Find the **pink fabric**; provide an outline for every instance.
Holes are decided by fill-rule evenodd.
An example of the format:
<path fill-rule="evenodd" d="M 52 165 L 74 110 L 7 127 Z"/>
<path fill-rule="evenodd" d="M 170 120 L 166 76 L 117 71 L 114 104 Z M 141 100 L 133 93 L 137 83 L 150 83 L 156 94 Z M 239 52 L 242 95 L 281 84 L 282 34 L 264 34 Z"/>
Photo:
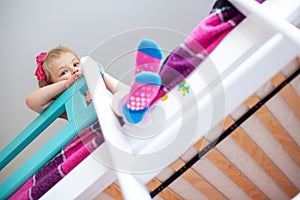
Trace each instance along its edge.
<path fill-rule="evenodd" d="M 208 16 L 200 22 L 185 40 L 173 51 L 171 53 L 163 63 L 162 68 L 159 74 L 162 80 L 162 85 L 156 96 L 151 103 L 152 105 L 158 100 L 187 78 L 207 57 L 228 34 L 232 30 L 246 17 L 230 3 L 226 0 L 217 0 L 214 5 L 212 10 Z M 263 2 L 263 0 L 257 0 L 259 3 Z"/>
<path fill-rule="evenodd" d="M 65 146 L 61 152 L 46 165 L 37 173 L 31 178 L 8 199 L 17 200 L 38 199 L 56 184 L 60 180 L 66 175 L 101 144 L 105 141 L 104 140 L 98 121 L 97 121 L 92 124 L 79 133 L 72 141 Z"/>
<path fill-rule="evenodd" d="M 144 77 L 147 77 L 158 76 L 158 73 L 160 70 L 161 63 L 161 59 L 156 58 L 149 54 L 142 52 L 139 48 L 136 53 L 136 58 L 135 69 L 134 76 L 135 74 L 135 79 L 131 87 L 130 93 L 129 93 L 126 105 L 129 110 L 133 111 L 137 111 L 142 110 L 148 107 L 151 102 L 156 95 L 161 85 L 157 85 L 149 83 L 140 83 L 138 80 L 139 75 L 145 74 L 144 75 Z M 151 47 L 154 51 L 160 52 L 161 50 L 157 48 Z M 151 41 L 147 41 L 148 44 Z"/>
<path fill-rule="evenodd" d="M 149 106 L 149 105 L 157 93 L 159 88 L 160 88 L 160 85 L 141 84 L 142 83 L 135 82 L 133 86 L 131 87 L 131 91 L 129 95 L 130 98 L 128 98 L 127 103 L 126 105 L 128 109 L 135 110 L 142 110 Z"/>
<path fill-rule="evenodd" d="M 136 56 L 136 61 L 135 74 L 133 75 L 136 75 L 141 72 L 151 72 L 158 73 L 160 70 L 160 64 L 161 60 L 148 55 L 140 51 L 137 51 Z"/>
<path fill-rule="evenodd" d="M 210 13 L 212 14 L 200 23 L 198 25 L 191 33 L 189 36 L 184 42 L 189 48 L 195 52 L 201 52 L 205 55 L 207 55 L 211 53 L 215 48 L 223 39 L 237 24 L 237 22 L 242 21 L 237 19 L 242 19 L 242 15 L 239 14 L 235 16 L 231 19 L 225 22 L 220 21 L 220 19 L 217 13 Z"/>
<path fill-rule="evenodd" d="M 38 80 L 43 80 L 47 86 L 48 83 L 47 83 L 45 74 L 42 68 L 42 67 L 44 60 L 45 57 L 47 53 L 46 52 L 42 52 L 37 56 L 36 57 L 37 68 L 35 74 Z"/>

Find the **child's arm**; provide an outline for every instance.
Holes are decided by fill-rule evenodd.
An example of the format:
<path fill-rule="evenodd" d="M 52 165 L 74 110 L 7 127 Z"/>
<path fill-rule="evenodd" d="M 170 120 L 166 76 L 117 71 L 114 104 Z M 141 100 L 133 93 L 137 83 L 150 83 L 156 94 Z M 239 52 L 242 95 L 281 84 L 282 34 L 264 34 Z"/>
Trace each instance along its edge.
<path fill-rule="evenodd" d="M 105 72 L 103 76 L 104 82 L 108 90 L 113 94 L 117 92 L 119 90 L 128 90 L 129 87 L 127 85 L 120 81 L 110 75 L 106 73 Z"/>
<path fill-rule="evenodd" d="M 26 105 L 31 109 L 40 114 L 41 113 L 54 101 L 54 98 L 61 94 L 66 88 L 65 85 L 66 81 L 64 80 L 65 81 L 60 81 L 56 83 L 40 88 L 30 93 L 26 99 Z"/>
<path fill-rule="evenodd" d="M 63 80 L 49 85 L 38 89 L 29 94 L 27 98 L 26 99 L 26 105 L 31 109 L 40 114 L 41 113 L 47 108 L 48 108 L 51 103 L 55 100 L 55 98 L 61 94 L 75 82 L 82 74 L 77 73 L 67 80 Z"/>
<path fill-rule="evenodd" d="M 81 76 L 82 76 L 82 73 L 78 73 L 75 75 L 67 80 L 63 80 L 49 85 L 38 89 L 29 94 L 27 98 L 26 99 L 26 105 L 31 109 L 36 112 L 40 114 L 41 113 L 55 100 L 55 98 L 61 94 L 70 86 Z M 113 94 L 119 90 L 126 89 L 128 90 L 128 86 L 121 82 L 116 79 L 110 75 L 106 73 L 103 76 L 105 84 L 108 90 Z"/>

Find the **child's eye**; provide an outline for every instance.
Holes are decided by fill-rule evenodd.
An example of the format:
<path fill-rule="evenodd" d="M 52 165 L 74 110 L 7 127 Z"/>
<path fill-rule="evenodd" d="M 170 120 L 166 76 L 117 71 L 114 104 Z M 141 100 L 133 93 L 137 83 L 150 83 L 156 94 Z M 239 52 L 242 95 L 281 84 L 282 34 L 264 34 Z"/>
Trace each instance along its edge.
<path fill-rule="evenodd" d="M 77 62 L 73 64 L 74 67 L 78 67 L 80 63 L 78 62 Z"/>
<path fill-rule="evenodd" d="M 65 70 L 61 72 L 61 76 L 65 75 L 65 74 L 69 71 Z"/>

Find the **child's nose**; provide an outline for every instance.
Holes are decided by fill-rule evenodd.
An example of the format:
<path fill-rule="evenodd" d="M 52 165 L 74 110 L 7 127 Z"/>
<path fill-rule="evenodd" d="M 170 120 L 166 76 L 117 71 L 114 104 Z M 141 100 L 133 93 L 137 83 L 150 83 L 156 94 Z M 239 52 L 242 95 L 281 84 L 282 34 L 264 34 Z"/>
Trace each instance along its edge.
<path fill-rule="evenodd" d="M 74 74 L 77 72 L 79 72 L 79 70 L 77 69 L 73 71 L 73 75 Z"/>

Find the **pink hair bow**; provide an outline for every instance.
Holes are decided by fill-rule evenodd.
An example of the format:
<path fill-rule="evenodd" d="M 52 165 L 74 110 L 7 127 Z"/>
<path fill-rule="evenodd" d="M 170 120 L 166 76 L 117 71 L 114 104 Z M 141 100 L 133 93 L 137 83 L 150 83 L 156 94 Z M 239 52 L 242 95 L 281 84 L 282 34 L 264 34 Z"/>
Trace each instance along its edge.
<path fill-rule="evenodd" d="M 46 52 L 42 52 L 37 56 L 36 57 L 37 68 L 35 74 L 38 80 L 44 80 L 44 81 L 46 84 L 47 85 L 46 77 L 44 72 L 42 68 L 43 62 L 45 57 L 47 53 Z"/>

